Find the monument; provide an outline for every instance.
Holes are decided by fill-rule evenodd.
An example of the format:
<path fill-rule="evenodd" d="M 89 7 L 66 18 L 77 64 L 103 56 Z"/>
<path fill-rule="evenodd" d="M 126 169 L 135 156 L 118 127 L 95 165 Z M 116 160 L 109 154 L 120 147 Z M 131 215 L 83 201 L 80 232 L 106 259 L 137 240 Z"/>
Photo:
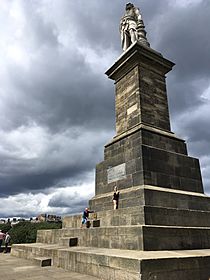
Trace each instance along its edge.
<path fill-rule="evenodd" d="M 63 228 L 59 230 L 51 230 L 39 231 L 37 237 L 37 243 L 13 245 L 12 255 L 27 258 L 49 258 L 53 265 L 74 271 L 95 276 L 105 280 L 172 280 L 178 278 L 182 280 L 208 280 L 210 276 L 210 198 L 204 194 L 200 168 L 198 159 L 188 156 L 186 142 L 171 131 L 166 88 L 166 75 L 175 64 L 151 48 L 146 37 L 146 33 L 140 10 L 132 4 L 128 3 L 120 23 L 121 38 L 123 53 L 111 67 L 106 71 L 106 75 L 115 82 L 116 130 L 116 134 L 110 142 L 104 147 L 104 160 L 96 166 L 96 177 L 95 196 L 89 201 L 90 209 L 97 211 L 97 226 L 80 229 L 81 215 L 65 217 L 63 221 Z M 112 199 L 114 186 L 120 191 L 119 209 L 113 210 Z"/>

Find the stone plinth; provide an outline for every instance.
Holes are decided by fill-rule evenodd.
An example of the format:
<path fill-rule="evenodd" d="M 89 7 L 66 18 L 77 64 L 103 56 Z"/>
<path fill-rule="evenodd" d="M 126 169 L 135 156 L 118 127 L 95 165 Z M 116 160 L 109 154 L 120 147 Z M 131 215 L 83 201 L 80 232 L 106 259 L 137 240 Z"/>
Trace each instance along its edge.
<path fill-rule="evenodd" d="M 115 92 L 116 130 L 117 136 L 125 132 L 139 124 L 143 124 L 159 128 L 163 130 L 170 131 L 170 124 L 166 88 L 165 75 L 171 70 L 174 65 L 174 63 L 166 59 L 159 53 L 137 42 L 123 54 L 106 73 L 109 78 L 114 80 L 116 85 Z"/>
<path fill-rule="evenodd" d="M 137 42 L 124 53 L 106 73 L 109 77 L 115 81 L 116 89 L 116 136 L 104 147 L 104 161 L 96 165 L 96 188 L 95 195 L 89 202 L 90 208 L 96 211 L 97 215 L 90 215 L 91 225 L 96 217 L 95 223 L 98 227 L 81 228 L 81 215 L 64 217 L 62 229 L 37 231 L 37 243 L 13 245 L 12 255 L 30 259 L 44 257 L 51 259 L 53 265 L 69 270 L 95 276 L 105 280 L 171 280 L 175 279 L 186 280 L 208 280 L 210 276 L 210 197 L 204 195 L 199 163 L 198 159 L 188 156 L 187 149 L 185 141 L 176 136 L 170 129 L 170 123 L 167 98 L 165 76 L 172 68 L 174 64 L 155 51 Z M 119 209 L 113 210 L 112 199 L 114 186 L 117 186 L 120 192 Z"/>
<path fill-rule="evenodd" d="M 155 51 L 137 42 L 133 46 L 128 49 L 114 64 L 106 73 L 110 79 L 115 80 L 116 118 L 116 136 L 105 146 L 104 153 L 104 161 L 100 163 L 96 166 L 96 187 L 95 191 L 96 195 L 111 192 L 116 184 L 120 190 L 142 185 L 148 185 L 203 193 L 203 188 L 199 162 L 197 159 L 188 156 L 185 141 L 177 137 L 170 129 L 170 122 L 169 118 L 165 76 L 172 68 L 174 64 Z"/>
<path fill-rule="evenodd" d="M 180 140 L 174 137 L 164 136 L 155 132 L 148 131 L 144 128 L 140 128 L 134 132 L 105 146 L 105 160 L 96 166 L 96 195 L 112 191 L 114 186 L 117 185 L 119 189 L 123 189 L 143 185 L 150 185 L 162 187 L 203 193 L 203 189 L 199 163 L 197 159 L 190 157 L 186 155 L 185 144 Z"/>

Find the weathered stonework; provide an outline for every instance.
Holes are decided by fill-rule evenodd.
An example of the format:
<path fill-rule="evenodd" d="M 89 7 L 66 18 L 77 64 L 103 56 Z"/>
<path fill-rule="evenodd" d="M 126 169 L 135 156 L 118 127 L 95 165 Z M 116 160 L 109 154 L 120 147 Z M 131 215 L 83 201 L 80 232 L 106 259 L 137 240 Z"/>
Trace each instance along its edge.
<path fill-rule="evenodd" d="M 204 195 L 199 163 L 197 159 L 188 156 L 187 149 L 185 141 L 177 137 L 170 129 L 170 124 L 165 80 L 165 76 L 175 64 L 163 58 L 161 54 L 137 42 L 126 51 L 106 73 L 109 77 L 115 81 L 116 89 L 116 136 L 104 148 L 104 161 L 96 165 L 96 184 L 95 195 L 89 202 L 90 208 L 98 213 L 96 219 L 92 214 L 90 219 L 95 220 L 90 228 L 80 228 L 82 215 L 70 216 L 63 218 L 63 229 L 38 231 L 36 244 L 21 244 L 13 245 L 12 255 L 31 259 L 39 257 L 46 257 L 51 260 L 53 265 L 69 270 L 95 276 L 102 280 L 171 280 L 175 279 L 186 280 L 206 280 L 210 278 L 210 197 Z M 120 190 L 119 210 L 113 210 L 112 198 L 114 185 Z"/>
<path fill-rule="evenodd" d="M 199 192 L 203 192 L 199 161 L 196 159 L 187 156 L 186 146 L 183 140 L 173 137 L 163 135 L 140 128 L 133 133 L 117 140 L 105 146 L 105 160 L 96 166 L 96 195 L 113 191 L 114 185 L 117 185 L 119 189 L 122 189 L 142 185 L 151 185 L 176 189 Z M 125 172 L 118 177 L 117 171 L 123 165 Z M 109 174 L 110 170 L 115 171 L 117 176 L 112 175 L 112 180 L 109 179 Z"/>
<path fill-rule="evenodd" d="M 116 135 L 111 142 L 105 146 L 104 155 L 104 161 L 96 166 L 96 195 L 111 192 L 115 184 L 120 189 L 128 188 L 141 185 L 150 185 L 162 187 L 203 193 L 203 188 L 199 163 L 197 159 L 188 156 L 185 141 L 177 137 L 171 132 L 167 97 L 165 76 L 172 68 L 174 64 L 162 57 L 162 55 L 144 46 L 137 42 L 136 44 L 120 57 L 118 61 L 106 72 L 109 78 L 115 80 L 116 92 L 115 98 L 116 102 Z M 123 165 L 125 168 L 125 172 L 119 176 L 113 172 Z M 110 180 L 109 175 L 111 169 L 113 178 Z"/>

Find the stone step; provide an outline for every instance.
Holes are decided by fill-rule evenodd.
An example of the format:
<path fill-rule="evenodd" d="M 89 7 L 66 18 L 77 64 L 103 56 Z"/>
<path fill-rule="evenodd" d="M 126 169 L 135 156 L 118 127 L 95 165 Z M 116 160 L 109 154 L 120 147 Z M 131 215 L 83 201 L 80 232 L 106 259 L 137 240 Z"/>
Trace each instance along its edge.
<path fill-rule="evenodd" d="M 11 251 L 11 255 L 13 255 L 15 257 L 22 258 L 26 258 L 27 252 L 25 249 L 25 247 L 16 247 L 16 243 L 14 246 L 13 244 L 13 247 Z M 13 249 L 14 248 L 16 249 Z"/>
<path fill-rule="evenodd" d="M 130 207 L 139 206 L 153 206 L 170 208 L 187 209 L 195 210 L 210 211 L 210 198 L 204 194 L 200 193 L 183 191 L 179 190 L 169 189 L 153 186 L 146 186 L 142 185 L 142 186 L 128 188 L 126 189 L 120 190 L 119 209 Z M 112 197 L 113 193 L 105 193 L 107 194 L 98 195 L 94 197 L 90 200 L 90 208 L 95 211 L 108 210 L 113 210 Z"/>
<path fill-rule="evenodd" d="M 205 194 L 201 194 L 193 192 L 189 192 L 169 189 L 165 189 L 157 187 L 150 186 L 146 186 L 144 190 L 145 204 L 146 205 L 161 207 L 171 208 L 184 209 L 197 210 L 206 211 L 210 211 L 210 197 L 206 196 Z"/>
<path fill-rule="evenodd" d="M 62 236 L 63 238 L 63 232 L 62 234 L 63 229 L 50 229 L 48 230 L 38 230 L 37 233 L 36 242 L 41 243 L 52 244 L 59 243 L 59 240 Z"/>
<path fill-rule="evenodd" d="M 58 244 L 30 243 L 26 243 L 28 244 L 13 244 L 11 250 L 11 254 L 12 256 L 26 259 L 33 259 L 41 257 L 47 257 L 52 259 L 51 254 L 51 252 L 57 253 L 59 249 L 63 249 L 67 248 L 66 246 L 62 246 Z M 46 247 L 49 250 L 47 251 L 46 252 Z M 52 264 L 53 266 L 53 262 L 52 260 Z M 47 253 L 50 252 L 50 254 Z"/>
<path fill-rule="evenodd" d="M 77 246 L 78 244 L 78 238 L 76 237 L 61 237 L 63 238 L 59 238 L 59 244 L 66 247 L 70 247 Z"/>
<path fill-rule="evenodd" d="M 27 253 L 26 258 L 30 259 L 32 250 L 34 254 L 40 253 L 52 259 L 53 265 L 68 270 L 94 276 L 104 280 L 114 280 L 118 279 L 125 280 L 176 280 L 177 278 L 185 280 L 208 280 L 210 276 L 210 249 L 204 250 L 192 250 L 170 251 L 151 251 L 147 252 L 143 251 L 138 251 L 111 249 L 107 250 L 108 249 L 81 247 L 75 247 L 67 248 L 38 243 L 32 244 L 21 244 L 13 245 L 12 250 L 13 255 L 15 250 L 25 250 Z"/>
<path fill-rule="evenodd" d="M 162 207 L 145 206 L 144 209 L 144 221 L 145 225 L 158 225 L 169 226 L 200 227 L 210 227 L 210 211 L 195 210 L 189 209 L 178 209 Z M 138 216 L 132 215 L 132 223 L 130 224 L 138 224 Z"/>
<path fill-rule="evenodd" d="M 183 250 L 200 249 L 206 249 L 210 248 L 210 228 L 206 227 L 205 228 L 201 227 L 189 227 L 155 226 L 143 226 L 143 250 L 149 251 L 152 250 L 178 250 L 185 249 Z"/>
<path fill-rule="evenodd" d="M 100 221 L 100 227 L 114 226 L 137 225 L 162 225 L 177 226 L 210 227 L 210 211 L 195 210 L 187 209 L 178 209 L 162 207 L 144 206 L 135 206 L 137 207 L 124 208 L 113 211 L 114 210 L 100 211 L 90 215 L 89 220 L 94 220 L 94 215 L 97 215 L 97 217 Z M 81 224 L 81 215 L 74 216 L 70 216 L 64 217 L 63 222 L 64 228 L 80 228 Z M 93 221 L 92 222 L 93 227 Z"/>
<path fill-rule="evenodd" d="M 37 257 L 33 259 L 34 264 L 35 264 L 42 267 L 49 266 L 51 266 L 52 261 L 51 258 L 43 257 Z"/>
<path fill-rule="evenodd" d="M 60 243 L 58 242 L 64 238 L 67 238 L 67 241 L 71 236 L 71 238 L 76 237 L 78 238 L 78 246 L 85 246 L 89 247 L 91 246 L 95 247 L 114 248 L 124 248 L 136 250 L 142 250 L 142 244 L 139 240 L 142 236 L 142 226 L 131 227 L 127 226 L 122 227 L 107 227 L 74 229 L 69 228 L 57 230 L 50 230 L 53 237 L 49 239 L 49 230 L 47 230 L 47 235 L 45 235 L 45 230 L 41 231 L 38 231 L 37 240 L 38 243 L 53 244 Z M 59 231 L 59 235 L 54 233 Z M 65 243 L 66 247 L 68 245 Z"/>
<path fill-rule="evenodd" d="M 144 205 L 144 198 L 143 194 L 144 192 L 143 188 L 139 187 L 132 187 L 132 188 L 120 190 L 119 208 L 123 208 L 137 206 Z M 91 210 L 98 211 L 113 210 L 113 204 L 112 200 L 113 194 L 112 192 L 96 196 L 89 201 L 90 206 Z"/>
<path fill-rule="evenodd" d="M 82 217 L 82 213 L 79 215 L 73 215 L 65 216 L 62 220 L 62 228 L 80 228 L 81 226 Z"/>
<path fill-rule="evenodd" d="M 59 243 L 59 239 L 67 237 L 70 238 L 78 238 L 78 246 L 94 247 L 101 248 L 114 248 L 118 249 L 141 250 L 168 250 L 189 249 L 201 249 L 210 248 L 210 227 L 191 227 L 169 226 L 152 226 L 146 225 L 144 226 L 131 226 L 109 227 L 74 229 L 64 229 L 60 230 L 60 235 L 58 239 L 54 239 L 54 243 Z M 39 238 L 39 242 L 45 243 L 49 243 L 49 240 L 45 238 L 44 234 Z"/>
<path fill-rule="evenodd" d="M 127 225 L 131 225 L 132 224 L 132 216 L 138 216 L 139 218 L 136 224 L 144 224 L 144 208 L 139 206 L 135 206 L 137 207 L 124 208 L 113 211 L 113 209 L 111 210 L 103 211 L 99 211 L 89 215 L 89 218 L 93 225 L 93 221 L 96 215 L 98 217 L 96 218 L 100 220 L 100 227 L 111 226 Z M 63 228 L 80 228 L 81 224 L 81 215 L 76 215 L 74 216 L 67 216 L 63 218 Z M 134 224 L 136 222 L 134 221 L 133 221 Z M 121 219 L 118 218 L 121 217 Z"/>

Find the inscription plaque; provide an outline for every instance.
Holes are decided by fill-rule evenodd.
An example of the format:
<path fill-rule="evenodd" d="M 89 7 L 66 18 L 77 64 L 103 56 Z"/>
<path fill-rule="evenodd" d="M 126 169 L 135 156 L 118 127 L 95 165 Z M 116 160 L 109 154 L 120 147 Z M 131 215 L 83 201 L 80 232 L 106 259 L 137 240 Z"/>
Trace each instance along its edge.
<path fill-rule="evenodd" d="M 117 166 L 110 168 L 107 170 L 108 180 L 108 184 L 114 182 L 118 180 L 125 179 L 126 177 L 126 167 L 124 162 L 123 164 L 121 164 Z"/>

